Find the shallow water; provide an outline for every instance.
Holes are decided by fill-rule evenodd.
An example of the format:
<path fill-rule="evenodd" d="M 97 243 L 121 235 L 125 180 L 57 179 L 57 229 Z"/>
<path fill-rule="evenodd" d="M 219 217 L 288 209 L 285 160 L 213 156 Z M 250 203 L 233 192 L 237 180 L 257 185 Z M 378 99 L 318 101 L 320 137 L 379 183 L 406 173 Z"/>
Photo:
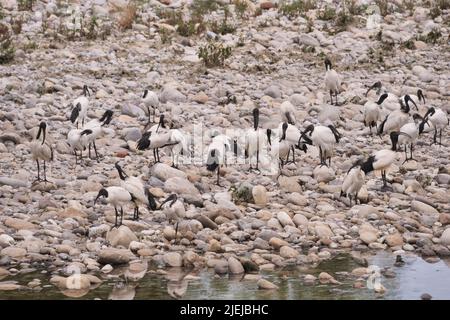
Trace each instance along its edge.
<path fill-rule="evenodd" d="M 49 276 L 38 272 L 7 278 L 1 281 L 14 280 L 23 285 L 36 278 L 41 279 L 43 288 L 40 292 L 34 292 L 30 290 L 0 291 L 0 299 L 162 299 L 173 299 L 167 291 L 184 293 L 183 299 L 326 299 L 420 299 L 421 294 L 428 293 L 435 299 L 450 299 L 450 260 L 441 260 L 435 263 L 429 263 L 418 257 L 412 255 L 403 257 L 406 263 L 403 267 L 392 266 L 396 258 L 384 251 L 374 256 L 368 257 L 369 264 L 381 267 L 391 267 L 396 274 L 394 278 L 381 277 L 380 281 L 387 290 L 384 295 L 377 294 L 372 290 L 366 288 L 360 289 L 352 288 L 355 278 L 341 273 L 350 272 L 359 265 L 348 255 L 339 255 L 334 259 L 323 262 L 316 268 L 310 270 L 293 267 L 278 271 L 262 273 L 263 277 L 279 286 L 280 290 L 257 290 L 256 281 L 243 281 L 242 277 L 216 276 L 212 270 L 191 271 L 178 269 L 168 270 L 166 275 L 149 273 L 136 284 L 126 283 L 119 278 L 107 280 L 98 287 L 87 292 L 77 292 L 75 297 L 71 293 L 61 291 L 48 283 Z M 305 285 L 302 280 L 302 274 L 313 274 L 317 276 L 322 270 L 331 274 L 342 283 L 337 285 L 327 284 Z M 199 277 L 199 279 L 179 281 L 188 273 Z"/>

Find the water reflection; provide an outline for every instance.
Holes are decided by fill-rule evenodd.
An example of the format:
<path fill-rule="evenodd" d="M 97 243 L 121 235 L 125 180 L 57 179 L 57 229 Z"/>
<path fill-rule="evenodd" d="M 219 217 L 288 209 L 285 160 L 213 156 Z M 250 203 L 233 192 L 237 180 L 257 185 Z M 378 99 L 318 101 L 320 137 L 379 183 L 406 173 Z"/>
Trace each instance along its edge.
<path fill-rule="evenodd" d="M 280 290 L 259 290 L 255 280 L 244 280 L 243 275 L 233 276 L 218 276 L 210 269 L 188 269 L 174 268 L 164 271 L 149 270 L 138 282 L 132 282 L 128 274 L 126 281 L 124 274 L 133 271 L 139 271 L 137 266 L 127 267 L 120 271 L 115 269 L 116 275 L 109 274 L 101 285 L 82 291 L 62 291 L 49 284 L 49 275 L 34 273 L 18 276 L 13 279 L 10 275 L 6 280 L 16 280 L 21 285 L 25 285 L 30 281 L 37 278 L 41 280 L 43 289 L 39 294 L 30 290 L 21 290 L 0 292 L 0 299 L 68 299 L 110 299 L 115 300 L 142 299 L 286 299 L 419 299 L 424 292 L 431 295 L 433 299 L 450 299 L 450 275 L 449 260 L 441 260 L 435 263 L 429 263 L 424 260 L 413 255 L 407 255 L 403 256 L 405 263 L 401 268 L 394 265 L 396 257 L 386 252 L 381 252 L 376 255 L 367 257 L 370 266 L 376 266 L 380 268 L 381 272 L 380 284 L 386 288 L 385 294 L 379 294 L 367 287 L 367 276 L 359 281 L 365 284 L 360 288 L 353 287 L 358 277 L 349 275 L 354 268 L 361 267 L 348 255 L 340 255 L 335 259 L 326 261 L 312 269 L 296 267 L 272 272 L 262 272 L 262 277 L 279 286 Z M 317 280 L 314 285 L 307 285 L 303 279 L 307 273 L 317 277 L 321 272 L 326 272 L 334 277 L 341 283 L 337 285 L 327 284 L 320 284 Z"/>

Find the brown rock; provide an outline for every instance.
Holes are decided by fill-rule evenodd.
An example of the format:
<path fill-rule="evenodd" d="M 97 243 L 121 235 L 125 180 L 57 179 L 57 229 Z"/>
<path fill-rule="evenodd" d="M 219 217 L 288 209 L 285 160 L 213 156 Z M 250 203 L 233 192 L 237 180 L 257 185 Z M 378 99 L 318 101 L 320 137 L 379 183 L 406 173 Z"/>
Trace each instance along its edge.
<path fill-rule="evenodd" d="M 32 223 L 22 219 L 12 218 L 7 218 L 4 222 L 5 226 L 18 230 L 24 229 L 29 230 L 37 229 L 36 228 L 37 226 L 36 225 Z"/>

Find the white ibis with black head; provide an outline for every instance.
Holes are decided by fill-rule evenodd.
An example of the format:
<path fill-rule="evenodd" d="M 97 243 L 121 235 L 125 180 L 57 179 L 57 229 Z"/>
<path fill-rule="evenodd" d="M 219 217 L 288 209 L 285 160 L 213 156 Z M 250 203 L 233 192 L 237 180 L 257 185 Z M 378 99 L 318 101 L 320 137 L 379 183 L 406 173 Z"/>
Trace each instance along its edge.
<path fill-rule="evenodd" d="M 388 94 L 384 93 L 379 98 L 376 102 L 370 101 L 366 102 L 364 106 L 363 116 L 364 118 L 364 124 L 365 126 L 370 128 L 370 132 L 372 135 L 372 129 L 374 126 L 377 130 L 377 124 L 380 119 L 381 111 L 381 105 L 386 98 L 387 98 Z"/>
<path fill-rule="evenodd" d="M 419 114 L 416 113 L 412 115 L 414 121 L 406 124 L 401 127 L 399 132 L 398 145 L 400 146 L 404 145 L 405 155 L 405 159 L 403 163 L 411 160 L 415 160 L 413 157 L 413 151 L 414 145 L 419 135 L 419 128 L 420 124 L 423 119 Z M 408 144 L 410 148 L 410 157 L 408 157 L 407 152 L 407 148 Z"/>
<path fill-rule="evenodd" d="M 206 167 L 208 171 L 213 172 L 217 170 L 217 180 L 216 185 L 220 186 L 219 180 L 220 178 L 220 169 L 222 165 L 227 165 L 228 158 L 226 154 L 233 151 L 236 157 L 238 151 L 237 144 L 237 140 L 233 140 L 229 137 L 223 134 L 220 134 L 214 137 L 213 137 L 212 141 L 207 150 L 206 159 Z"/>
<path fill-rule="evenodd" d="M 419 134 L 422 134 L 425 130 L 427 123 L 431 123 L 434 128 L 434 132 L 433 143 L 437 143 L 437 139 L 438 131 L 439 129 L 439 145 L 442 145 L 442 132 L 450 123 L 450 119 L 446 113 L 440 108 L 430 107 L 425 115 L 424 114 L 423 120 L 419 126 Z"/>
<path fill-rule="evenodd" d="M 369 157 L 366 161 L 361 164 L 361 168 L 366 175 L 372 171 L 377 170 L 381 171 L 383 183 L 382 191 L 388 189 L 386 176 L 386 172 L 391 166 L 394 162 L 396 158 L 397 144 L 399 135 L 402 135 L 404 133 L 395 132 L 391 132 L 390 137 L 392 145 L 391 149 L 383 149 L 376 152 Z"/>
<path fill-rule="evenodd" d="M 40 174 L 40 168 L 39 161 L 43 161 L 44 181 L 47 181 L 46 174 L 46 162 L 52 161 L 54 158 L 54 154 L 53 149 L 51 145 L 46 138 L 47 126 L 45 122 L 40 122 L 39 129 L 37 135 L 32 141 L 30 145 L 31 153 L 32 157 L 36 162 L 38 170 L 38 178 L 34 181 L 41 181 Z"/>
<path fill-rule="evenodd" d="M 177 236 L 179 220 L 184 218 L 185 216 L 185 208 L 183 202 L 179 200 L 177 194 L 171 194 L 161 203 L 160 208 L 166 216 L 170 223 L 171 222 L 176 221 L 175 234 L 175 241 L 177 238 Z"/>
<path fill-rule="evenodd" d="M 73 123 L 77 122 L 76 123 L 77 129 L 79 126 L 79 124 L 84 125 L 85 120 L 87 113 L 87 112 L 89 105 L 89 101 L 88 96 L 90 96 L 90 92 L 88 87 L 85 84 L 83 87 L 83 94 L 77 98 L 72 102 L 72 109 L 70 117 L 70 121 Z"/>
<path fill-rule="evenodd" d="M 103 188 L 100 190 L 97 196 L 94 201 L 94 206 L 99 198 L 105 198 L 106 202 L 114 207 L 115 211 L 115 223 L 114 227 L 118 227 L 122 224 L 123 216 L 123 206 L 133 201 L 133 196 L 125 189 L 121 187 L 115 186 L 110 186 L 112 187 Z M 120 223 L 118 222 L 119 212 L 118 208 L 120 208 Z"/>
<path fill-rule="evenodd" d="M 413 102 L 409 95 L 405 95 L 402 99 L 399 100 L 400 104 L 400 108 L 388 114 L 385 118 L 380 125 L 378 129 L 378 133 L 380 136 L 384 133 L 390 133 L 395 131 L 399 131 L 401 127 L 405 124 L 409 122 L 410 116 L 409 111 L 410 113 L 410 107 L 409 102 L 411 102 L 417 107 L 414 101 Z"/>
<path fill-rule="evenodd" d="M 121 187 L 129 192 L 132 196 L 132 200 L 135 206 L 133 217 L 133 220 L 139 220 L 139 205 L 145 205 L 149 211 L 156 210 L 157 206 L 155 198 L 151 192 L 145 187 L 141 178 L 139 177 L 128 176 L 117 161 L 114 166 L 117 170 L 121 181 Z"/>
<path fill-rule="evenodd" d="M 255 170 L 259 171 L 259 163 L 260 153 L 267 145 L 265 132 L 259 128 L 259 109 L 254 107 L 253 112 L 253 128 L 247 131 L 245 137 L 245 158 L 249 159 L 250 168 L 248 169 L 252 170 L 252 159 L 256 154 L 256 165 Z"/>
<path fill-rule="evenodd" d="M 73 129 L 68 132 L 67 141 L 68 144 L 75 156 L 75 164 L 78 164 L 78 151 L 80 152 L 79 157 L 81 163 L 82 160 L 82 155 L 83 151 L 87 149 L 88 143 L 89 145 L 88 140 L 89 140 L 87 136 L 93 134 L 93 131 L 90 129 Z"/>
<path fill-rule="evenodd" d="M 351 168 L 349 169 L 345 178 L 342 184 L 340 195 L 340 197 L 344 196 L 348 197 L 351 206 L 352 202 L 352 198 L 354 199 L 356 205 L 358 198 L 358 194 L 362 187 L 364 183 L 365 178 L 365 174 L 361 167 L 363 160 L 359 160 L 353 164 Z"/>
<path fill-rule="evenodd" d="M 148 119 L 148 123 L 152 122 L 151 121 L 151 108 L 153 111 L 153 119 L 155 120 L 156 109 L 159 108 L 160 102 L 158 96 L 155 92 L 145 89 L 144 93 L 142 97 L 142 102 L 146 112 L 149 118 Z"/>
<path fill-rule="evenodd" d="M 338 94 L 342 91 L 340 75 L 333 69 L 330 59 L 329 61 L 328 57 L 325 61 L 326 72 L 325 75 L 325 85 L 326 89 L 330 94 L 330 103 L 333 104 L 333 94 L 335 97 L 335 104 L 338 105 L 337 98 Z"/>
<path fill-rule="evenodd" d="M 99 162 L 98 153 L 97 148 L 95 142 L 98 137 L 103 133 L 103 128 L 111 122 L 113 114 L 113 110 L 106 110 L 102 116 L 102 117 L 98 119 L 94 119 L 85 124 L 82 129 L 86 136 L 86 140 L 84 143 L 88 144 L 89 158 L 91 158 L 91 145 L 93 146 L 95 153 L 97 162 Z M 85 131 L 89 129 L 91 131 Z"/>
<path fill-rule="evenodd" d="M 333 125 L 324 126 L 320 125 L 319 126 L 315 126 L 311 124 L 302 132 L 301 137 L 307 144 L 313 145 L 319 148 L 320 164 L 326 166 L 326 160 L 329 159 L 329 164 L 331 167 L 331 158 L 334 152 L 335 145 L 339 142 L 342 136 Z"/>

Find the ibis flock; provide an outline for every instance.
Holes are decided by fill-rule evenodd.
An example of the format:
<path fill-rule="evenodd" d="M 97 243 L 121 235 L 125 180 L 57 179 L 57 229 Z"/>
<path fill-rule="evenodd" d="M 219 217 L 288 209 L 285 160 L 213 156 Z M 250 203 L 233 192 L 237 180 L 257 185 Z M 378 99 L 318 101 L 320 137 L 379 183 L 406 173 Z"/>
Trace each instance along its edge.
<path fill-rule="evenodd" d="M 304 124 L 297 115 L 296 108 L 290 101 L 285 101 L 278 107 L 282 122 L 276 127 L 263 126 L 260 120 L 260 107 L 247 111 L 251 125 L 246 128 L 239 128 L 238 134 L 225 134 L 217 131 L 212 135 L 210 144 L 202 148 L 201 158 L 205 170 L 213 176 L 217 185 L 221 187 L 220 178 L 224 167 L 236 165 L 261 174 L 274 174 L 266 168 L 275 168 L 275 180 L 281 175 L 286 174 L 286 164 L 302 161 L 302 155 L 311 152 L 318 155 L 317 166 L 322 167 L 332 167 L 332 159 L 336 152 L 344 152 L 338 148 L 342 139 L 352 140 L 343 136 L 336 124 L 329 120 L 314 124 Z M 425 94 L 421 89 L 399 97 L 378 81 L 368 87 L 366 94 L 367 101 L 361 108 L 362 121 L 367 129 L 367 145 L 378 139 L 386 144 L 385 148 L 357 159 L 344 175 L 340 196 L 348 198 L 350 205 L 358 200 L 358 194 L 364 184 L 366 176 L 372 172 L 380 172 L 382 180 L 382 191 L 389 190 L 388 175 L 391 166 L 404 151 L 404 162 L 414 160 L 413 152 L 418 139 L 429 133 L 433 134 L 432 144 L 442 145 L 442 136 L 449 124 L 449 115 L 436 106 L 426 105 Z M 160 107 L 160 100 L 157 92 L 145 89 L 140 97 L 140 107 L 148 116 L 148 121 L 143 127 L 141 137 L 136 141 L 134 157 L 142 157 L 142 166 L 161 162 L 160 151 L 164 150 L 164 155 L 170 155 L 172 167 L 177 168 L 194 164 L 186 160 L 194 156 L 195 140 L 182 130 L 182 126 L 173 122 L 169 113 L 160 113 L 158 120 L 156 114 Z M 120 185 L 105 186 L 99 190 L 93 204 L 104 201 L 115 209 L 115 226 L 121 225 L 126 207 L 134 207 L 133 219 L 137 220 L 142 209 L 153 211 L 159 210 L 165 214 L 168 221 L 175 223 L 178 231 L 178 221 L 186 216 L 183 198 L 174 193 L 161 200 L 151 193 L 142 176 L 129 176 L 124 164 L 116 160 L 115 167 L 120 179 Z M 101 153 L 95 141 L 104 134 L 105 128 L 113 124 L 114 112 L 109 109 L 103 110 L 99 118 L 87 119 L 92 89 L 85 85 L 80 96 L 74 99 L 68 107 L 68 123 L 71 127 L 68 132 L 66 142 L 74 158 L 74 165 L 85 165 L 83 156 L 101 162 Z M 48 123 L 42 121 L 30 145 L 32 158 L 37 164 L 37 182 L 47 183 L 47 164 L 55 158 Z M 341 78 L 328 58 L 324 60 L 325 68 L 324 87 L 332 105 L 345 109 L 345 103 L 339 103 L 339 93 L 344 91 Z M 145 161 L 145 150 L 151 150 L 153 157 Z"/>

